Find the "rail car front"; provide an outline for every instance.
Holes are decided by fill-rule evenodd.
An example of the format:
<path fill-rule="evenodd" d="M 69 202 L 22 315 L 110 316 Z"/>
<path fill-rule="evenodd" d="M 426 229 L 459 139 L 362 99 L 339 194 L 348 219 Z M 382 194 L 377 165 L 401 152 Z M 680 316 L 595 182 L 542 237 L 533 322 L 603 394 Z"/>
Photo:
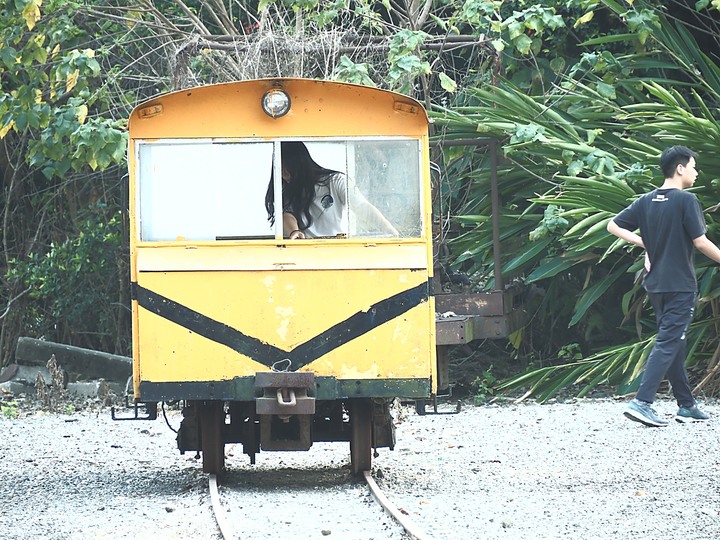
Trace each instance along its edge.
<path fill-rule="evenodd" d="M 202 451 L 204 471 L 218 474 L 224 468 L 224 444 L 240 442 L 253 463 L 259 450 L 308 450 L 314 441 L 349 441 L 353 472 L 370 469 L 372 447 L 394 447 L 394 431 L 388 405 L 394 397 L 425 399 L 436 391 L 434 303 L 431 294 L 432 263 L 427 117 L 419 103 L 398 94 L 359 86 L 299 79 L 243 81 L 170 93 L 136 107 L 129 122 L 131 268 L 133 300 L 134 394 L 137 402 L 182 401 L 185 405 L 177 443 L 181 451 Z M 283 142 L 302 142 L 314 160 L 345 179 L 340 233 L 312 238 L 289 239 L 283 231 Z M 392 226 L 393 233 L 373 219 L 364 219 L 359 209 L 370 203 Z M 274 202 L 274 225 L 268 218 L 267 197 Z M 323 209 L 341 203 L 323 197 Z"/>

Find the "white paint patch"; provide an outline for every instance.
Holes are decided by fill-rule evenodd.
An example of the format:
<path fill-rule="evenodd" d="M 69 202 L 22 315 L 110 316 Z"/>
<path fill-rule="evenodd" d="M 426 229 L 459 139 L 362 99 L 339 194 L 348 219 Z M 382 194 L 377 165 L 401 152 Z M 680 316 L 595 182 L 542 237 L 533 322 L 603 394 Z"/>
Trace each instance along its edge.
<path fill-rule="evenodd" d="M 404 320 L 405 324 L 396 324 L 393 333 L 392 339 L 393 343 L 407 344 L 409 336 L 409 332 L 408 323 Z"/>
<path fill-rule="evenodd" d="M 361 371 L 357 369 L 357 366 L 351 366 L 343 363 L 341 370 L 341 378 L 364 379 L 372 379 L 376 378 L 380 376 L 379 368 L 380 367 L 376 364 L 371 365 L 369 369 Z"/>
<path fill-rule="evenodd" d="M 274 309 L 279 322 L 277 330 L 277 333 L 283 341 L 287 341 L 289 325 L 292 318 L 295 314 L 294 308 L 290 307 L 278 307 Z"/>
<path fill-rule="evenodd" d="M 267 303 L 274 303 L 273 291 L 274 285 L 277 277 L 270 275 L 266 277 L 261 279 L 260 282 L 267 290 Z"/>

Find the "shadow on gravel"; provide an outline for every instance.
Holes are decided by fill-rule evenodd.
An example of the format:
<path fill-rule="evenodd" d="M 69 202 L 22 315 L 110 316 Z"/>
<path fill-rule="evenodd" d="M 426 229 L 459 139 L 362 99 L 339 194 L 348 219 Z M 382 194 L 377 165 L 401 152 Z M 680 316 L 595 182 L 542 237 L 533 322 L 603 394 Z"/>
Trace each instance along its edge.
<path fill-rule="evenodd" d="M 148 469 L 139 464 L 138 469 L 124 470 L 89 467 L 81 470 L 68 468 L 54 469 L 39 468 L 5 471 L 3 480 L 16 491 L 34 492 L 39 489 L 48 494 L 64 493 L 63 494 L 100 492 L 118 497 L 175 496 L 180 492 L 187 491 L 207 482 L 206 477 L 193 469 L 160 469 L 155 467 Z"/>
<path fill-rule="evenodd" d="M 338 467 L 283 468 L 271 469 L 227 470 L 222 484 L 229 487 L 238 487 L 261 488 L 269 491 L 276 490 L 287 490 L 289 486 L 303 488 L 314 487 L 318 488 L 333 487 L 344 484 L 360 482 L 360 480 L 352 476 L 348 465 Z"/>

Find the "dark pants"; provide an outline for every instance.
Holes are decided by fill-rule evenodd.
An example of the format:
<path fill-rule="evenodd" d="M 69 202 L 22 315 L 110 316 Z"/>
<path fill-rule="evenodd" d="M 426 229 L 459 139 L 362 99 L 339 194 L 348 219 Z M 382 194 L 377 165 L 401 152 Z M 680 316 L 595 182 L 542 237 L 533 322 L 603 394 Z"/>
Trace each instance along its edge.
<path fill-rule="evenodd" d="M 661 381 L 666 375 L 670 383 L 674 396 L 680 407 L 691 407 L 695 403 L 689 384 L 685 365 L 686 355 L 686 334 L 693 317 L 696 293 L 676 292 L 672 293 L 647 293 L 655 310 L 657 325 L 657 333 L 656 342 L 649 356 L 636 398 L 652 404 Z"/>

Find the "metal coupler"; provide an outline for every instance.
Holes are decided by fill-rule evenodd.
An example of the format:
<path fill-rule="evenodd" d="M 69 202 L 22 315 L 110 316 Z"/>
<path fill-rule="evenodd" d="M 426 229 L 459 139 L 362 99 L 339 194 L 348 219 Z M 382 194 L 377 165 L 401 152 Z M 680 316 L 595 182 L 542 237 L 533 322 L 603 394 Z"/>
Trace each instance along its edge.
<path fill-rule="evenodd" d="M 255 376 L 255 387 L 263 389 L 263 395 L 256 398 L 256 413 L 260 415 L 311 415 L 315 413 L 315 398 L 308 396 L 308 391 L 315 386 L 315 377 L 313 372 L 258 372 Z"/>

